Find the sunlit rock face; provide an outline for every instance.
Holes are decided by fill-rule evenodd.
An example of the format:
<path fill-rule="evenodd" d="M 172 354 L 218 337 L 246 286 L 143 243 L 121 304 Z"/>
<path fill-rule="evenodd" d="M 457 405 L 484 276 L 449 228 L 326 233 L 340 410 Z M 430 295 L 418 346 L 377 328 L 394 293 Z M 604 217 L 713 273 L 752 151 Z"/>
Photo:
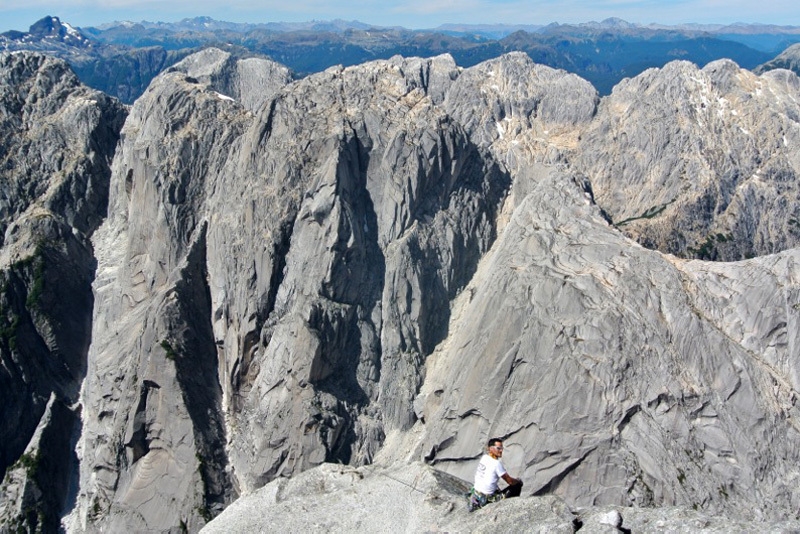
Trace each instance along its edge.
<path fill-rule="evenodd" d="M 800 242 L 800 157 L 796 149 L 800 141 L 800 79 L 787 70 L 776 70 L 757 76 L 726 59 L 699 68 L 690 62 L 675 62 L 620 83 L 603 103 L 594 124 L 583 134 L 576 155 L 576 167 L 590 177 L 597 200 L 619 229 L 649 248 L 693 258 L 734 261 L 797 247 Z"/>

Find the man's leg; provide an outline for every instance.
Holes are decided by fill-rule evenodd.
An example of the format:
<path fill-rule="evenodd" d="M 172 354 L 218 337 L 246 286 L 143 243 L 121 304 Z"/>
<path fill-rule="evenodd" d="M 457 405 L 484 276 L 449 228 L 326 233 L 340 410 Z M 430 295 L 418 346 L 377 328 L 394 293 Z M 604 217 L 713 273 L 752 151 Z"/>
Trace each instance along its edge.
<path fill-rule="evenodd" d="M 468 496 L 468 511 L 471 512 L 480 508 L 487 504 L 487 497 L 472 488 Z"/>
<path fill-rule="evenodd" d="M 518 497 L 521 495 L 521 491 L 524 483 L 520 480 L 518 484 L 516 484 L 506 487 L 502 492 L 505 498 Z"/>

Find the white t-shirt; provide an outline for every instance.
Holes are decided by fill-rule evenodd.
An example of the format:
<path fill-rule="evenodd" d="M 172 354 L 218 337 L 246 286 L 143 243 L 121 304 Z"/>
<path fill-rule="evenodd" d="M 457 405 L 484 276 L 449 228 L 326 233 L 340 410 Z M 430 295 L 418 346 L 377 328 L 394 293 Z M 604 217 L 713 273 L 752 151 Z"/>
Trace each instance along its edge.
<path fill-rule="evenodd" d="M 499 459 L 492 458 L 489 454 L 484 454 L 480 461 L 475 474 L 474 487 L 478 492 L 488 495 L 493 494 L 498 488 L 498 480 L 507 472 Z"/>

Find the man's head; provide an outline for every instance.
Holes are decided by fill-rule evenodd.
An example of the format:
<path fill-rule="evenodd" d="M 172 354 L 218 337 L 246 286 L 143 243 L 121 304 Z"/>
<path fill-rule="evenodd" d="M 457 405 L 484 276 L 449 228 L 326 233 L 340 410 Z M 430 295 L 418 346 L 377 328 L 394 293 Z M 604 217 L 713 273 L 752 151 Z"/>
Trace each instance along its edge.
<path fill-rule="evenodd" d="M 502 440 L 498 438 L 490 438 L 487 444 L 487 447 L 489 455 L 498 458 L 502 457 L 504 448 Z"/>

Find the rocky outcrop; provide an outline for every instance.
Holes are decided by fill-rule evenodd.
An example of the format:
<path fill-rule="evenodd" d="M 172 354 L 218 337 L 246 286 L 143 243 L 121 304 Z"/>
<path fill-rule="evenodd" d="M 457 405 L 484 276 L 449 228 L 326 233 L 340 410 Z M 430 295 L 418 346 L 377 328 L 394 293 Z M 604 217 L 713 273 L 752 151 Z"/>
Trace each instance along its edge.
<path fill-rule="evenodd" d="M 738 264 L 689 263 L 633 246 L 604 222 L 597 209 L 586 201 L 581 188 L 554 174 L 519 205 L 498 241 L 456 303 L 448 339 L 430 357 L 417 405 L 420 422 L 410 434 L 415 438 L 408 454 L 464 478 L 470 477 L 485 437 L 499 436 L 505 439 L 507 467 L 521 476 L 534 494 L 556 494 L 575 504 L 693 505 L 716 513 L 747 509 L 772 518 L 798 505 L 793 487 L 798 473 L 791 459 L 797 457 L 797 337 L 797 285 L 784 282 L 797 279 L 798 251 Z M 399 437 L 394 449 L 400 452 L 411 445 Z"/>
<path fill-rule="evenodd" d="M 387 437 L 386 458 L 422 458 L 468 480 L 485 437 L 505 437 L 508 450 L 519 452 L 512 471 L 520 473 L 535 493 L 556 493 L 572 503 L 683 504 L 714 511 L 748 510 L 774 517 L 798 504 L 790 488 L 798 473 L 783 457 L 796 457 L 797 347 L 797 254 L 795 250 L 741 264 L 689 263 L 633 246 L 606 223 L 604 209 L 615 215 L 613 208 L 630 209 L 642 191 L 665 194 L 649 182 L 626 190 L 625 175 L 597 171 L 619 159 L 621 168 L 640 161 L 599 135 L 614 109 L 616 93 L 603 101 L 590 122 L 591 105 L 574 106 L 584 111 L 578 139 L 560 135 L 538 138 L 548 149 L 517 159 L 525 140 L 512 139 L 508 149 L 500 151 L 502 134 L 491 105 L 475 104 L 472 114 L 484 117 L 472 131 L 497 132 L 492 148 L 510 166 L 521 159 L 529 165 L 515 165 L 513 193 L 507 201 L 508 224 L 453 308 L 448 337 L 427 360 L 425 381 L 415 402 L 419 422 L 409 434 Z M 758 228 L 786 228 L 773 234 L 779 250 L 791 246 L 792 179 L 785 186 L 767 182 L 762 190 L 772 193 L 772 210 L 739 210 L 740 224 Z M 705 72 L 728 66 L 733 74 L 764 85 L 779 82 L 770 92 L 776 115 L 769 115 L 756 97 L 750 105 L 795 133 L 793 99 L 797 78 L 782 76 L 757 80 L 730 64 L 710 65 Z M 762 168 L 793 167 L 792 136 L 781 137 L 769 160 L 762 153 Z M 683 126 L 683 121 L 659 123 L 644 121 L 625 125 L 656 129 Z M 641 151 L 657 168 L 676 153 Z M 663 79 L 681 85 L 692 77 L 673 73 Z M 685 135 L 694 143 L 706 143 L 709 135 Z M 670 66 L 696 75 L 701 71 L 679 63 Z M 651 108 L 631 104 L 629 116 Z M 709 172 L 707 187 L 723 188 Z M 663 98 L 662 102 L 685 104 L 687 98 Z M 627 170 L 638 179 L 651 176 L 641 168 L 641 175 Z M 550 125 L 539 129 L 548 135 L 557 130 Z M 738 113 L 756 121 L 749 108 Z M 739 235 L 734 243 L 747 244 L 747 236 Z"/>
<path fill-rule="evenodd" d="M 701 70 L 689 62 L 675 62 L 620 83 L 603 103 L 593 124 L 582 136 L 574 158 L 575 168 L 590 177 L 597 201 L 618 228 L 647 247 L 688 257 L 728 261 L 774 253 L 800 244 L 799 163 L 796 148 L 800 140 L 800 80 L 785 70 L 771 71 L 759 77 L 727 60 L 712 62 Z"/>
<path fill-rule="evenodd" d="M 686 507 L 666 507 L 654 509 L 604 506 L 571 509 L 563 500 L 553 496 L 529 496 L 501 501 L 471 513 L 467 512 L 465 493 L 469 488 L 463 481 L 419 463 L 384 466 L 353 467 L 325 464 L 290 479 L 277 480 L 235 503 L 203 529 L 202 533 L 257 532 L 269 530 L 347 532 L 366 530 L 373 532 L 516 532 L 601 533 L 626 532 L 648 533 L 679 532 L 710 533 L 714 532 L 745 533 L 764 531 L 779 533 L 796 532 L 800 527 L 799 521 L 774 522 L 717 517 Z"/>
<path fill-rule="evenodd" d="M 267 101 L 292 80 L 291 73 L 287 67 L 266 59 L 254 57 L 243 59 L 234 57 L 231 53 L 215 48 L 209 48 L 186 58 L 169 68 L 168 72 L 182 72 L 204 84 L 208 84 L 208 88 L 217 91 L 220 95 L 238 100 L 247 110 L 255 112 Z"/>
<path fill-rule="evenodd" d="M 73 446 L 80 428 L 78 397 L 87 366 L 86 358 L 91 335 L 92 281 L 94 274 L 94 260 L 90 237 L 106 214 L 111 160 L 126 112 L 119 103 L 98 92 L 82 86 L 64 62 L 33 53 L 0 54 L 0 288 L 0 456 L 0 471 L 5 475 L 0 514 L 1 523 L 25 529 L 55 530 L 69 498 L 68 484 L 77 468 Z"/>
<path fill-rule="evenodd" d="M 158 77 L 129 111 L 113 161 L 106 203 L 63 202 L 63 233 L 80 240 L 43 279 L 93 286 L 88 301 L 68 319 L 91 327 L 91 344 L 61 405 L 58 389 L 38 399 L 42 416 L 10 458 L 9 494 L 23 495 L 20 478 L 48 457 L 34 455 L 56 430 L 80 427 L 79 442 L 58 449 L 78 458 L 75 505 L 65 524 L 68 531 L 197 531 L 237 498 L 268 484 L 269 492 L 302 492 L 305 483 L 347 489 L 343 476 L 368 463 L 390 475 L 405 466 L 433 489 L 443 478 L 418 461 L 468 481 L 487 437 L 505 439 L 507 467 L 523 478 L 548 524 L 576 528 L 574 508 L 604 505 L 581 519 L 586 525 L 625 506 L 682 506 L 737 519 L 773 521 L 796 519 L 799 446 L 797 420 L 800 255 L 794 245 L 797 78 L 783 70 L 756 77 L 725 61 L 698 68 L 678 62 L 629 80 L 604 100 L 586 81 L 512 54 L 463 70 L 448 56 L 386 60 L 347 68 L 337 67 L 292 83 L 286 70 L 271 63 L 232 58 L 214 49 L 188 59 Z M 464 530 L 471 519 L 450 514 L 449 506 L 419 513 L 419 526 Z M 24 272 L 30 282 L 51 263 L 33 256 Z M 34 227 L 9 224 L 4 248 Z M 689 260 L 693 256 L 732 259 L 758 255 L 733 264 Z M 15 200 L 2 208 L 20 218 L 28 209 Z M 509 509 L 512 518 L 534 521 L 524 509 Z M 354 525 L 335 518 L 326 523 L 334 530 Z M 74 404 L 83 375 L 79 422 Z M 83 89 L 76 85 L 63 92 L 68 100 Z"/>
<path fill-rule="evenodd" d="M 574 75 L 533 63 L 524 53 L 511 53 L 499 59 L 485 62 L 463 72 L 447 95 L 445 106 L 449 115 L 462 124 L 477 145 L 490 149 L 495 159 L 516 175 L 528 175 L 543 165 L 554 165 L 565 162 L 565 151 L 575 147 L 582 130 L 588 126 L 596 112 L 599 101 L 598 93 L 589 83 Z M 515 180 L 515 186 L 524 187 L 528 180 Z"/>

